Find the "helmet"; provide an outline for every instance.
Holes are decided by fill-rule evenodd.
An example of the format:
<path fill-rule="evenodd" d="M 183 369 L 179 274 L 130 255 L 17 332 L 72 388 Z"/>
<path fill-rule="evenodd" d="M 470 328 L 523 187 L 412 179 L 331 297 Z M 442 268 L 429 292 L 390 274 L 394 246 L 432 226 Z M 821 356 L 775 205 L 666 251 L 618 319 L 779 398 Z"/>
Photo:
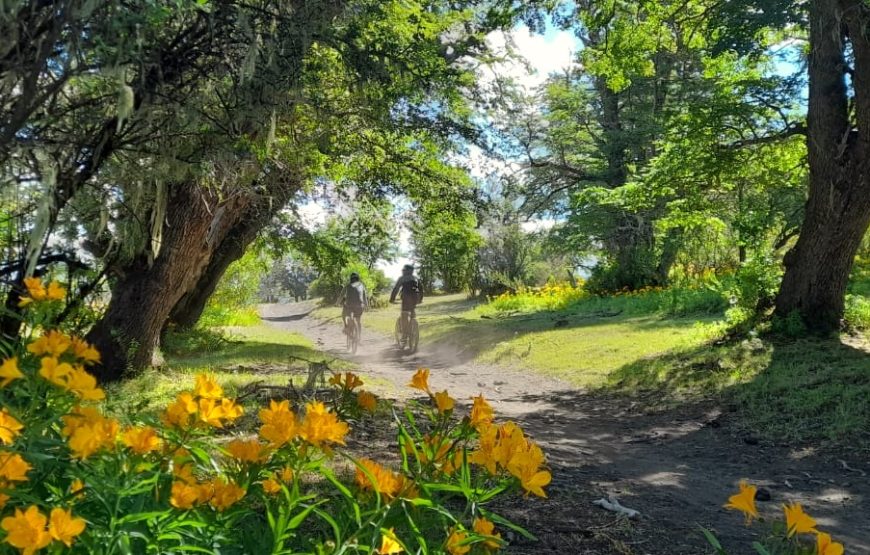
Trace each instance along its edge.
<path fill-rule="evenodd" d="M 356 272 L 352 272 L 350 275 L 350 281 L 352 282 L 359 281 L 360 277 L 358 273 Z"/>
<path fill-rule="evenodd" d="M 405 264 L 402 269 L 403 273 L 413 273 L 414 269 L 414 268 L 413 264 Z"/>

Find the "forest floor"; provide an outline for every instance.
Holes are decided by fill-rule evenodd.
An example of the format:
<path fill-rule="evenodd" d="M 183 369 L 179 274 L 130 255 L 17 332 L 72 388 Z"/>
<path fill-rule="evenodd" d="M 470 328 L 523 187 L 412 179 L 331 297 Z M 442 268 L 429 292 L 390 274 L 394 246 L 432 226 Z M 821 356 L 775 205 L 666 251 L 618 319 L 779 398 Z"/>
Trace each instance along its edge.
<path fill-rule="evenodd" d="M 313 342 L 312 349 L 354 364 L 370 390 L 401 403 L 415 395 L 406 385 L 417 367 L 430 367 L 432 388 L 445 389 L 461 401 L 481 392 L 493 405 L 499 418 L 519 421 L 547 452 L 553 476 L 547 499 L 505 501 L 499 510 L 537 535 L 537 543 L 517 537 L 507 552 L 518 554 L 561 553 L 701 554 L 711 552 L 700 532 L 700 526 L 713 530 L 731 554 L 748 553 L 764 526 L 744 527 L 742 516 L 721 508 L 743 477 L 768 490 L 770 500 L 758 503 L 763 516 L 780 516 L 782 503 L 800 501 L 821 527 L 846 545 L 848 553 L 870 553 L 870 464 L 860 441 L 847 448 L 838 441 L 801 441 L 802 433 L 791 429 L 807 423 L 780 413 L 778 422 L 764 406 L 750 426 L 736 396 L 718 394 L 719 389 L 702 380 L 685 381 L 710 387 L 710 395 L 667 396 L 642 378 L 644 367 L 652 368 L 656 385 L 665 380 L 671 391 L 680 389 L 681 373 L 662 369 L 663 362 L 674 368 L 687 364 L 694 373 L 734 375 L 733 360 L 721 362 L 714 369 L 693 367 L 719 348 L 680 336 L 678 327 L 692 328 L 688 320 L 628 322 L 642 335 L 644 329 L 667 330 L 654 336 L 618 337 L 620 329 L 600 330 L 595 327 L 610 325 L 606 317 L 567 330 L 579 337 L 591 336 L 605 355 L 585 354 L 572 338 L 562 345 L 561 357 L 539 359 L 540 371 L 520 357 L 493 357 L 493 353 L 518 340 L 519 331 L 474 337 L 466 327 L 438 331 L 438 323 L 450 324 L 453 298 L 421 305 L 419 316 L 423 333 L 420 352 L 410 355 L 398 352 L 388 334 L 396 310 L 373 311 L 364 318 L 365 329 L 358 354 L 348 355 L 339 319 L 329 310 L 315 311 L 313 302 L 262 306 L 263 320 L 293 337 L 304 336 Z M 811 355 L 804 371 L 794 365 L 801 347 L 775 345 L 745 363 L 764 361 L 765 368 L 782 367 L 778 372 L 819 373 Z M 641 518 L 629 522 L 593 505 L 592 501 L 615 494 L 623 505 L 641 511 Z M 843 344 L 840 356 L 847 371 L 870 367 L 870 353 Z M 379 445 L 395 442 L 389 430 L 375 431 L 361 448 L 377 451 Z M 591 368 L 588 357 L 608 357 L 618 359 L 595 373 L 573 370 Z M 752 382 L 766 381 L 765 396 L 783 379 L 754 372 Z M 528 353 L 560 346 L 540 344 L 545 338 L 527 335 Z M 582 387 L 584 374 L 614 387 Z M 674 347 L 690 352 L 679 362 L 668 353 Z M 801 388 L 802 374 L 781 387 Z M 852 411 L 847 411 L 845 426 L 854 424 Z M 484 342 L 484 348 L 470 349 L 476 341 Z M 665 335 L 673 345 L 657 343 Z M 832 430 L 830 420 L 820 431 Z"/>

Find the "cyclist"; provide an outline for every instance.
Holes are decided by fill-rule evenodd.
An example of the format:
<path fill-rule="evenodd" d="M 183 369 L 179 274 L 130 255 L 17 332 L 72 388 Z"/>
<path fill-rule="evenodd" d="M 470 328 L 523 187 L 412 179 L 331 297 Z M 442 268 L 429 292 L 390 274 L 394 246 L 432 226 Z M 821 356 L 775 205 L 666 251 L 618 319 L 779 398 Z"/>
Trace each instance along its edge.
<path fill-rule="evenodd" d="M 411 264 L 406 264 L 402 270 L 402 275 L 397 281 L 392 291 L 389 302 L 394 303 L 397 296 L 401 291 L 401 314 L 403 339 L 407 338 L 410 319 L 415 316 L 416 305 L 421 303 L 423 298 L 422 287 L 419 280 L 414 274 L 414 266 Z"/>
<path fill-rule="evenodd" d="M 352 313 L 361 329 L 361 318 L 363 311 L 367 309 L 368 305 L 367 291 L 357 272 L 351 272 L 349 282 L 344 288 L 341 295 L 340 300 L 343 309 L 342 314 L 344 325 L 343 331 L 347 334 L 349 322 L 349 319 Z"/>

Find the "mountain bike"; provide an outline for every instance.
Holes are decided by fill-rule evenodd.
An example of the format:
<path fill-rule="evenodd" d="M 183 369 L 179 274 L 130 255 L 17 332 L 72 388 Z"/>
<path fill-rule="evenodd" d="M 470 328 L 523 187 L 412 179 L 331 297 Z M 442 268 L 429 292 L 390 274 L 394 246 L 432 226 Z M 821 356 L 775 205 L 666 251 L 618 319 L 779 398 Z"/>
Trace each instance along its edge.
<path fill-rule="evenodd" d="M 348 315 L 346 330 L 347 350 L 356 355 L 361 336 L 361 323 L 358 317 L 352 312 Z"/>
<path fill-rule="evenodd" d="M 395 336 L 396 344 L 401 351 L 407 349 L 410 353 L 416 353 L 419 342 L 419 326 L 414 313 L 410 311 L 404 311 L 396 321 L 395 330 Z M 403 321 L 406 313 L 408 317 L 408 330 L 403 329 Z"/>

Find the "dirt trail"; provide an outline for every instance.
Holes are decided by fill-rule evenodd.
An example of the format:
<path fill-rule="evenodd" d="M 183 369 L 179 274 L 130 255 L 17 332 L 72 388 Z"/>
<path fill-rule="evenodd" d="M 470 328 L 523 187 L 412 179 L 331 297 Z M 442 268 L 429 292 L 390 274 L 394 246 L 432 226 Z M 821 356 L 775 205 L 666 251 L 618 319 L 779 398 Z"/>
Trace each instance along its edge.
<path fill-rule="evenodd" d="M 554 476 L 547 501 L 523 504 L 513 516 L 539 535 L 540 543 L 512 545 L 511 553 L 567 553 L 698 554 L 710 552 L 697 530 L 700 525 L 714 530 L 731 554 L 749 553 L 749 542 L 762 527 L 744 528 L 741 516 L 720 508 L 742 477 L 765 487 L 771 499 L 758 504 L 763 515 L 779 516 L 783 502 L 799 501 L 817 519 L 818 525 L 847 545 L 847 553 L 870 553 L 870 465 L 867 460 L 846 459 L 845 469 L 839 455 L 815 453 L 761 441 L 738 430 L 731 415 L 712 404 L 687 405 L 676 411 L 647 413 L 642 404 L 629 399 L 589 394 L 552 378 L 486 364 L 457 362 L 450 348 L 422 345 L 417 355 L 400 355 L 391 339 L 366 329 L 356 357 L 348 354 L 338 321 L 320 321 L 309 315 L 312 303 L 262 306 L 263 318 L 274 326 L 306 336 L 328 354 L 358 363 L 360 376 L 370 378 L 382 395 L 399 400 L 414 396 L 414 391 L 405 386 L 418 366 L 431 368 L 430 383 L 436 390 L 446 389 L 459 400 L 481 393 L 492 403 L 500 418 L 518 420 L 547 452 Z M 623 505 L 639 510 L 643 517 L 630 523 L 618 521 L 614 515 L 591 505 L 591 501 L 614 493 Z"/>

